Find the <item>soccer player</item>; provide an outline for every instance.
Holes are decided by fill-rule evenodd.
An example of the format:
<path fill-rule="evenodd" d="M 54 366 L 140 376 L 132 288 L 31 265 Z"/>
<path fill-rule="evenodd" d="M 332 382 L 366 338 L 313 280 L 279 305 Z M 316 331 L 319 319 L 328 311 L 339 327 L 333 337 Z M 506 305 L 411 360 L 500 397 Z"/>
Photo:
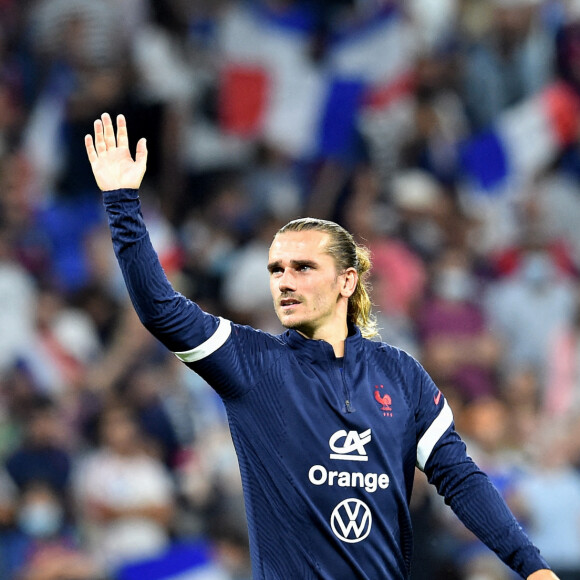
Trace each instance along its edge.
<path fill-rule="evenodd" d="M 133 305 L 146 328 L 217 391 L 225 404 L 243 481 L 254 578 L 272 580 L 349 580 L 353 578 L 401 580 L 409 578 L 412 543 L 409 503 L 415 467 L 422 469 L 461 520 L 511 568 L 529 580 L 552 580 L 556 578 L 487 478 L 466 454 L 466 447 L 454 429 L 452 413 L 444 397 L 418 362 L 405 353 L 382 342 L 369 340 L 376 333 L 365 281 L 371 265 L 367 249 L 357 245 L 349 233 L 333 222 L 308 218 L 291 221 L 276 234 L 270 247 L 268 267 L 275 310 L 286 332 L 273 335 L 205 313 L 199 306 L 174 290 L 166 278 L 148 236 L 140 210 L 138 191 L 146 169 L 147 150 L 144 138 L 137 143 L 135 159 L 130 154 L 125 117 L 118 116 L 116 131 L 108 113 L 94 123 L 94 137 L 86 135 L 85 145 L 96 181 L 103 194 L 114 247 Z"/>

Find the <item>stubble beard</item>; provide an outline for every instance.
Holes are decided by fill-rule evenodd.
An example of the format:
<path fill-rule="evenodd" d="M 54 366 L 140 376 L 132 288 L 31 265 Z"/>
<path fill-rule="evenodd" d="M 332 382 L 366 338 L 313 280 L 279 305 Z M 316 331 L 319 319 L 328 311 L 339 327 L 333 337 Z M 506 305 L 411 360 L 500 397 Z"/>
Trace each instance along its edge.
<path fill-rule="evenodd" d="M 276 313 L 279 320 L 283 327 L 290 330 L 295 330 L 309 337 L 313 329 L 313 325 L 311 321 L 305 320 L 301 318 L 299 319 L 293 318 L 292 313 L 284 313 L 281 308 L 276 308 Z"/>

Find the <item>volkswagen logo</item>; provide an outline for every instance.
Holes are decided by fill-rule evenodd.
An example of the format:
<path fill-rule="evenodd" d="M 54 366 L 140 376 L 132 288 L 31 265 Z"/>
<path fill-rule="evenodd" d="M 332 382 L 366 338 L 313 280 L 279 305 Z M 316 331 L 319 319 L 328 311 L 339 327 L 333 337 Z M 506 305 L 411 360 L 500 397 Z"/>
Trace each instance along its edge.
<path fill-rule="evenodd" d="M 359 499 L 351 498 L 343 501 L 336 506 L 331 515 L 331 526 L 334 533 L 341 541 L 349 543 L 356 543 L 362 541 L 369 535 L 372 524 L 372 517 L 371 512 L 367 505 Z"/>

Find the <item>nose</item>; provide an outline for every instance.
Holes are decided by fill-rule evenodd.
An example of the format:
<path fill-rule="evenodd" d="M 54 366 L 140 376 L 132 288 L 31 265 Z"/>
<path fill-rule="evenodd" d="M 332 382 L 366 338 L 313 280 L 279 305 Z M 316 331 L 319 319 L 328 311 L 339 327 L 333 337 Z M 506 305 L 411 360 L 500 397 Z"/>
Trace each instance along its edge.
<path fill-rule="evenodd" d="M 295 278 L 291 269 L 286 268 L 283 272 L 279 279 L 278 284 L 280 292 L 282 293 L 290 291 L 295 291 L 296 287 Z"/>

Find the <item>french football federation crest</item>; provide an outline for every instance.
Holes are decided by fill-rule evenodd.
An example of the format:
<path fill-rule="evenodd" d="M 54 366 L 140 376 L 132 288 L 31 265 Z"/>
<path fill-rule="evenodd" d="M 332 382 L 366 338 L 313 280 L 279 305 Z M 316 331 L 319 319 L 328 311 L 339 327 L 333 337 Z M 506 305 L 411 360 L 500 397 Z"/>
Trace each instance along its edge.
<path fill-rule="evenodd" d="M 380 390 L 385 387 L 382 385 L 375 385 L 375 389 L 374 394 L 375 399 L 379 404 L 384 416 L 393 417 L 392 408 L 392 399 L 390 395 Z"/>

